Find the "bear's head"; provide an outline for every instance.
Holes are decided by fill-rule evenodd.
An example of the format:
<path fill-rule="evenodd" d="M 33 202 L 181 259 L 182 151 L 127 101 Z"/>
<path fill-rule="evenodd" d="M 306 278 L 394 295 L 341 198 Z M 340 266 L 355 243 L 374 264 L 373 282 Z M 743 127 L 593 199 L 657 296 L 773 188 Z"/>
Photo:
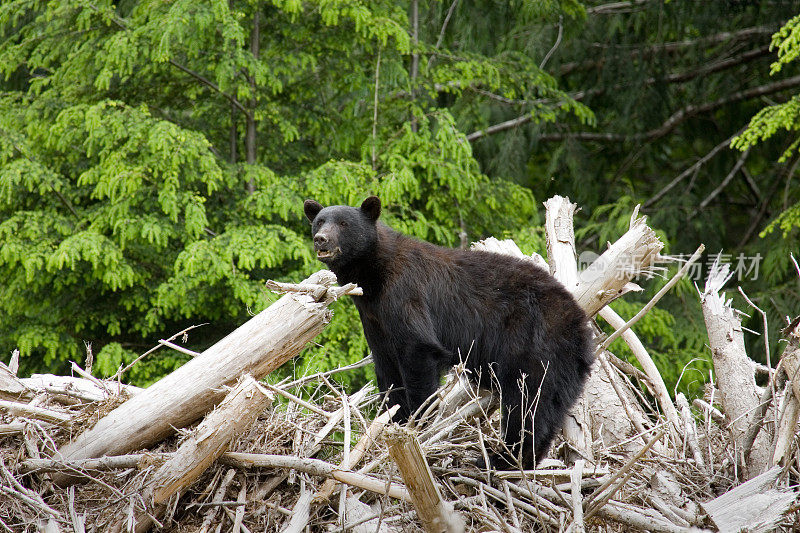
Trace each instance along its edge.
<path fill-rule="evenodd" d="M 312 226 L 312 235 L 317 258 L 335 271 L 347 266 L 352 262 L 361 259 L 373 250 L 377 241 L 377 229 L 376 225 L 381 209 L 380 199 L 374 195 L 364 200 L 359 208 L 339 205 L 324 207 L 316 201 L 308 199 L 304 203 L 304 211 Z"/>

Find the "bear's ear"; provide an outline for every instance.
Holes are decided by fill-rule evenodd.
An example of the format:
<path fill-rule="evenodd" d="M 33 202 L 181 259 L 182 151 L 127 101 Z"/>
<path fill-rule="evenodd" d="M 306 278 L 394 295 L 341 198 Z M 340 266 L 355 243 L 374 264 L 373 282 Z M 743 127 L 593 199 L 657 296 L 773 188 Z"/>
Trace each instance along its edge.
<path fill-rule="evenodd" d="M 381 204 L 380 199 L 376 196 L 370 196 L 364 200 L 360 208 L 361 210 L 370 220 L 375 221 L 379 218 L 381 210 Z"/>
<path fill-rule="evenodd" d="M 304 203 L 304 212 L 309 221 L 313 221 L 317 215 L 323 208 L 321 204 L 315 200 L 307 199 Z"/>

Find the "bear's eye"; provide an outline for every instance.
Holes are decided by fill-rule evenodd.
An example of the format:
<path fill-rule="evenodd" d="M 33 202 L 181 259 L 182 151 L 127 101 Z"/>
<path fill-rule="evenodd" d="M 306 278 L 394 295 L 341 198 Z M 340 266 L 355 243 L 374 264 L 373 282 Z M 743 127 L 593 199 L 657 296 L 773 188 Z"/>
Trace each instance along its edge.
<path fill-rule="evenodd" d="M 347 227 L 348 225 L 347 221 L 342 220 L 342 221 L 339 222 L 339 225 L 342 227 Z"/>

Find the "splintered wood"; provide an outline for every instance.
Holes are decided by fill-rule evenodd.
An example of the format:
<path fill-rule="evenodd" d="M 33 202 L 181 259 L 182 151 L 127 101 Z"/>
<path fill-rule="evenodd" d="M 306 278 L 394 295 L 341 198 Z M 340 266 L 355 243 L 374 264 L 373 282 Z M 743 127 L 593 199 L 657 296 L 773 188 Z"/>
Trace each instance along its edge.
<path fill-rule="evenodd" d="M 769 382 L 762 388 L 755 379 L 756 365 L 747 357 L 739 315 L 722 291 L 727 280 L 723 269 L 714 269 L 698 303 L 707 322 L 714 373 L 703 398 L 688 399 L 667 389 L 656 362 L 638 336 L 636 319 L 656 304 L 658 295 L 628 322 L 606 306 L 627 292 L 640 289 L 632 280 L 656 269 L 662 244 L 635 210 L 629 229 L 582 272 L 578 269 L 572 219 L 576 206 L 566 198 L 554 197 L 546 203 L 547 261 L 535 254 L 527 258 L 565 283 L 590 317 L 601 316 L 615 333 L 598 337 L 598 359 L 584 392 L 548 457 L 534 470 L 491 471 L 475 467 L 476 461 L 502 449 L 497 396 L 477 388 L 463 367 L 456 365 L 444 384 L 402 428 L 390 421 L 393 412 L 371 383 L 349 394 L 334 379 L 368 363 L 364 361 L 317 374 L 257 382 L 295 354 L 324 327 L 330 317 L 329 303 L 346 294 L 357 294 L 357 287 L 334 287 L 332 274 L 322 271 L 297 285 L 271 284 L 290 293 L 222 340 L 146 390 L 97 378 L 74 364 L 74 376 L 17 377 L 18 355 L 0 369 L 0 531 L 82 533 L 95 531 L 240 532 L 252 531 L 389 533 L 406 532 L 651 531 L 675 533 L 694 531 L 792 531 L 799 522 L 800 317 L 785 325 L 779 365 L 764 370 Z M 513 241 L 486 239 L 473 248 L 525 257 Z M 628 344 L 636 360 L 622 361 L 607 349 L 616 336 Z M 158 345 L 170 350 L 177 334 Z M 64 488 L 52 482 L 85 481 Z"/>
<path fill-rule="evenodd" d="M 224 386 L 234 383 L 243 373 L 249 373 L 258 379 L 264 377 L 294 356 L 312 339 L 321 332 L 330 319 L 328 305 L 334 298 L 326 299 L 321 291 L 319 301 L 304 293 L 287 294 L 197 357 L 128 400 L 59 450 L 62 457 L 67 460 L 122 454 L 153 445 L 174 432 L 176 428 L 181 428 L 195 421 L 221 401 L 225 394 Z M 307 285 L 332 286 L 336 279 L 330 271 L 319 271 L 302 283 Z M 76 480 L 67 476 L 57 476 L 54 480 L 60 484 Z"/>
<path fill-rule="evenodd" d="M 246 375 L 234 389 L 227 394 L 225 398 L 181 444 L 177 450 L 153 475 L 143 489 L 142 499 L 147 507 L 134 513 L 133 519 L 127 518 L 119 522 L 112 528 L 115 533 L 130 529 L 128 523 L 133 522 L 133 530 L 137 533 L 148 531 L 155 521 L 164 513 L 167 503 L 172 496 L 193 484 L 204 471 L 227 450 L 232 439 L 236 437 L 252 424 L 263 410 L 272 402 L 274 396 L 264 389 L 250 376 Z"/>
<path fill-rule="evenodd" d="M 453 511 L 453 505 L 443 499 L 435 480 L 431 472 L 416 436 L 408 430 L 395 426 L 385 437 L 389 445 L 389 451 L 390 455 L 397 465 L 406 484 L 421 522 L 427 533 L 463 533 L 465 528 L 463 519 Z"/>

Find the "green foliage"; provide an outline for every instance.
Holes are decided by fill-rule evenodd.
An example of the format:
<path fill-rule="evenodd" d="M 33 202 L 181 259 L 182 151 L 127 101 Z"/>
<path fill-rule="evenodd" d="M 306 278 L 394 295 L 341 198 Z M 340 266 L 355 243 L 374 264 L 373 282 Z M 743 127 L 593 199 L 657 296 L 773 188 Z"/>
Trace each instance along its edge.
<path fill-rule="evenodd" d="M 800 129 L 800 94 L 796 94 L 785 102 L 767 106 L 756 113 L 745 130 L 732 140 L 731 147 L 744 151 L 775 136 L 781 130 L 794 132 Z M 772 64 L 770 74 L 775 74 L 780 72 L 800 55 L 800 14 L 789 20 L 772 38 L 770 49 L 777 49 L 778 60 Z M 800 227 L 800 201 L 792 206 L 784 209 L 766 228 L 762 233 L 762 237 L 779 227 L 782 231 L 784 238 L 788 237 L 794 228 Z M 788 161 L 796 151 L 800 143 L 800 138 L 793 140 L 778 159 L 779 163 Z M 794 172 L 795 166 L 789 171 Z"/>
<path fill-rule="evenodd" d="M 0 227 L 0 274 L 4 297 L 0 303 L 0 346 L 22 349 L 24 370 L 55 368 L 69 360 L 80 360 L 87 341 L 96 353 L 95 372 L 110 376 L 165 336 L 197 323 L 210 324 L 191 332 L 189 346 L 200 351 L 277 298 L 263 289 L 265 279 L 298 281 L 321 266 L 314 258 L 300 204 L 308 196 L 327 204 L 358 204 L 368 193 L 382 196 L 386 221 L 401 231 L 442 244 L 457 245 L 462 231 L 471 239 L 517 231 L 535 236 L 536 208 L 531 191 L 505 179 L 483 173 L 453 107 L 442 98 L 474 108 L 473 97 L 458 96 L 470 87 L 485 86 L 514 98 L 539 98 L 529 112 L 536 121 L 553 121 L 569 112 L 588 122 L 592 112 L 559 89 L 554 79 L 519 49 L 447 42 L 437 44 L 440 22 L 423 28 L 416 41 L 409 34 L 408 6 L 384 1 L 337 0 L 321 2 L 155 2 L 151 0 L 40 3 L 34 0 L 12 0 L 0 6 Z M 354 361 L 368 352 L 352 303 L 336 303 L 333 323 L 295 365 L 313 370 Z M 132 368 L 126 378 L 146 384 L 186 360 L 183 354 L 156 352 Z M 581 16 L 579 3 L 522 4 L 530 28 L 544 17 Z M 411 53 L 420 55 L 420 70 L 410 72 Z M 429 14 L 434 16 L 442 6 L 432 3 Z"/>
<path fill-rule="evenodd" d="M 782 201 L 777 214 L 759 234 L 764 243 L 764 257 L 763 273 L 772 283 L 769 300 L 772 304 L 767 310 L 772 330 L 764 333 L 772 340 L 779 338 L 779 330 L 785 323 L 786 309 L 791 310 L 792 316 L 798 312 L 798 277 L 800 273 L 796 271 L 790 258 L 797 253 L 800 242 L 800 198 L 795 194 L 796 203 L 790 204 L 791 184 L 797 169 L 798 155 L 797 151 L 800 141 L 796 133 L 800 128 L 800 94 L 792 94 L 785 102 L 769 105 L 760 110 L 753 116 L 745 130 L 732 141 L 732 147 L 743 151 L 764 143 L 770 139 L 784 137 L 781 132 L 788 131 L 788 145 L 779 156 L 778 162 L 789 164 L 782 178 L 786 181 Z M 770 74 L 775 75 L 795 65 L 800 52 L 800 14 L 791 19 L 772 36 L 770 50 L 777 50 L 778 60 L 771 64 Z M 752 341 L 753 345 L 758 349 L 758 342 Z M 758 320 L 750 319 L 757 324 Z M 761 329 L 760 324 L 754 327 Z"/>
<path fill-rule="evenodd" d="M 634 3 L 564 0 L 537 2 L 419 2 L 419 21 L 410 20 L 411 3 L 380 0 L 82 1 L 10 0 L 0 3 L 0 316 L 0 348 L 21 348 L 23 371 L 64 371 L 67 360 L 82 360 L 85 342 L 92 343 L 97 373 L 112 374 L 165 337 L 197 323 L 185 344 L 195 351 L 204 349 L 277 298 L 263 289 L 264 280 L 298 281 L 322 266 L 314 259 L 301 204 L 309 196 L 325 204 L 359 204 L 368 193 L 382 196 L 386 221 L 401 231 L 451 247 L 491 235 L 514 238 L 526 252 L 545 253 L 538 203 L 555 194 L 568 195 L 583 208 L 576 218 L 579 251 L 599 252 L 627 228 L 632 210 L 638 203 L 673 254 L 688 254 L 704 241 L 709 251 L 763 257 L 759 279 L 743 281 L 750 296 L 769 312 L 772 329 L 797 310 L 800 292 L 788 252 L 798 250 L 800 185 L 786 168 L 796 161 L 799 101 L 785 89 L 765 91 L 768 107 L 742 94 L 771 84 L 797 66 L 799 23 L 795 5 L 679 1 Z M 693 285 L 686 280 L 637 327 L 672 387 L 689 361 L 679 387 L 696 394 L 707 373 L 705 334 Z M 335 303 L 333 323 L 288 371 L 317 370 L 360 358 L 368 351 L 352 302 Z M 161 350 L 135 365 L 125 377 L 146 384 L 185 360 L 185 355 Z M 751 125 L 733 144 L 749 151 L 742 171 L 725 180 L 741 153 L 723 149 L 704 157 L 752 117 Z M 660 284 L 649 282 L 646 291 L 615 304 L 625 316 L 635 312 Z M 369 375 L 366 371 L 342 377 L 355 383 Z M 777 60 L 761 50 L 772 40 Z M 758 338 L 749 352 L 761 358 Z"/>

